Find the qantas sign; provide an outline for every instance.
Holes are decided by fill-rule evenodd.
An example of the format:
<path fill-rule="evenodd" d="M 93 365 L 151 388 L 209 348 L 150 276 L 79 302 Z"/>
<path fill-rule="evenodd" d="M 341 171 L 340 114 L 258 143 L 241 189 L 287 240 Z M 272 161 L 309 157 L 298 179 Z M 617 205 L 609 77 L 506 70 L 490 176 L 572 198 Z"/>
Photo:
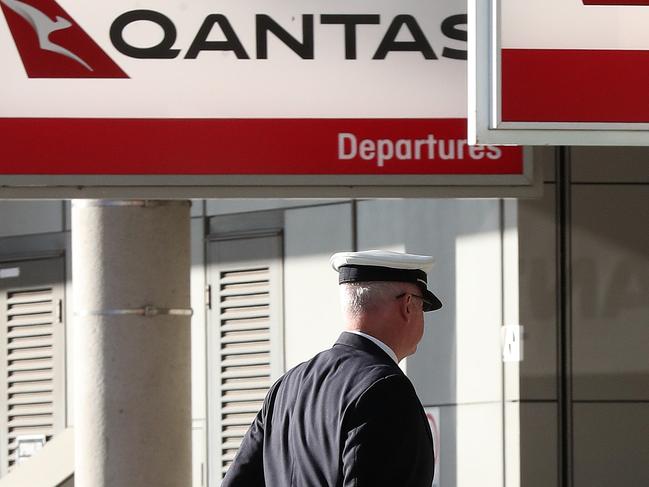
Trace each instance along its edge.
<path fill-rule="evenodd" d="M 126 74 L 55 0 L 0 0 L 0 4 L 7 20 L 29 78 L 125 78 Z M 318 16 L 311 14 L 301 14 L 301 37 L 294 36 L 269 14 L 255 14 L 254 19 L 256 59 L 269 59 L 269 37 L 276 39 L 302 59 L 314 60 L 316 52 L 314 26 L 316 19 L 323 26 L 337 26 L 344 38 L 344 60 L 357 59 L 357 31 L 365 26 L 387 25 L 371 59 L 384 60 L 390 53 L 405 52 L 419 52 L 424 60 L 436 60 L 439 56 L 450 59 L 467 60 L 467 50 L 445 46 L 437 53 L 414 15 L 398 14 L 388 22 L 380 14 L 325 14 Z M 202 53 L 208 51 L 232 52 L 238 59 L 251 59 L 250 55 L 228 16 L 218 13 L 209 14 L 202 21 L 190 44 L 184 51 L 176 46 L 178 27 L 168 15 L 156 10 L 140 9 L 121 13 L 110 25 L 110 39 L 114 48 L 125 56 L 138 59 L 173 59 L 182 55 L 185 59 L 195 59 Z M 162 32 L 162 37 L 155 45 L 141 46 L 128 41 L 124 33 L 135 24 L 151 24 Z M 465 13 L 447 16 L 440 24 L 441 31 L 448 39 L 465 43 L 467 39 Z M 219 32 L 223 39 L 213 40 L 214 32 Z M 407 40 L 399 40 L 404 33 L 411 37 Z"/>
<path fill-rule="evenodd" d="M 524 170 L 520 148 L 470 148 L 466 143 L 466 88 L 467 20 L 465 0 L 315 0 L 308 3 L 300 0 L 0 0 L 4 22 L 0 18 L 0 60 L 3 88 L 0 93 L 1 174 L 320 175 L 502 175 L 520 177 Z"/>

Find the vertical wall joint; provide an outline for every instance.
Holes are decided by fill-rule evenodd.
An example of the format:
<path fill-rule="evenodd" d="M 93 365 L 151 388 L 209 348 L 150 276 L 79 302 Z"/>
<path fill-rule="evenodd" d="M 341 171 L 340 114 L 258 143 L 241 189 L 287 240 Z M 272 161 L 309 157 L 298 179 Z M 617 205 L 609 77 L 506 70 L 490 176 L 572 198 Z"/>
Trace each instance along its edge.
<path fill-rule="evenodd" d="M 573 487 L 572 409 L 572 338 L 571 307 L 572 303 L 571 294 L 572 285 L 571 274 L 571 174 L 570 147 L 556 147 L 555 152 L 556 199 L 557 277 L 557 355 L 558 387 L 559 469 L 560 480 L 559 485 L 563 487 Z"/>

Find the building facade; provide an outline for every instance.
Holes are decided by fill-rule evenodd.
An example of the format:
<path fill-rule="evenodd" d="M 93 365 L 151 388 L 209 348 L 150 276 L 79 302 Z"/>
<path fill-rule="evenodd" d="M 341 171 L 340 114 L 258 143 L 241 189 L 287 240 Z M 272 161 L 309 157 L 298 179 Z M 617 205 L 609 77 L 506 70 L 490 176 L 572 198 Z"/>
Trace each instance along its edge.
<path fill-rule="evenodd" d="M 192 367 L 193 487 L 218 485 L 269 385 L 283 372 L 332 344 L 340 332 L 337 279 L 327 262 L 334 251 L 378 248 L 434 255 L 437 260 L 429 281 L 445 307 L 426 316 L 426 331 L 417 353 L 401 363 L 438 429 L 438 485 L 446 487 L 493 486 L 497 487 L 649 485 L 649 400 L 647 346 L 649 338 L 649 178 L 646 149 L 537 148 L 534 155 L 546 174 L 542 198 L 525 200 L 482 199 L 286 200 L 195 200 L 192 209 Z M 0 202 L 0 333 L 3 337 L 0 436 L 0 486 L 4 487 L 10 471 L 28 470 L 43 442 L 64 435 L 67 428 L 74 428 L 72 343 L 75 326 L 84 326 L 72 308 L 70 204 L 63 201 Z"/>

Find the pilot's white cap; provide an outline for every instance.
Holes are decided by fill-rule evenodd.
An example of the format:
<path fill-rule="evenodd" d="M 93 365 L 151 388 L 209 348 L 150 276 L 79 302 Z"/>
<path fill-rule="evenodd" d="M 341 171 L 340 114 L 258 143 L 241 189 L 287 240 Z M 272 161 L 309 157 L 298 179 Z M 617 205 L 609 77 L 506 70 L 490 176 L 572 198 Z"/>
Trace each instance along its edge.
<path fill-rule="evenodd" d="M 440 301 L 427 287 L 427 275 L 434 263 L 434 258 L 430 256 L 411 254 L 381 250 L 370 250 L 358 252 L 342 252 L 334 254 L 330 260 L 333 269 L 339 272 L 339 283 L 363 282 L 372 281 L 387 281 L 410 282 L 418 285 L 422 292 L 425 299 L 424 310 L 429 311 L 439 309 L 442 305 Z"/>

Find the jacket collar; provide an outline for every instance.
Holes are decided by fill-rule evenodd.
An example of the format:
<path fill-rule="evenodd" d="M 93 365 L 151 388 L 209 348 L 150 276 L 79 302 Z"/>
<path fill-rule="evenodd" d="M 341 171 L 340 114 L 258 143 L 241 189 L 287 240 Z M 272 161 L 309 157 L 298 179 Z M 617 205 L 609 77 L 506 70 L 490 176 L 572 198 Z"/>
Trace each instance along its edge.
<path fill-rule="evenodd" d="M 370 340 L 362 336 L 353 333 L 343 332 L 336 342 L 336 345 L 347 345 L 373 355 L 382 361 L 392 365 L 400 370 L 398 366 L 388 354 Z"/>

